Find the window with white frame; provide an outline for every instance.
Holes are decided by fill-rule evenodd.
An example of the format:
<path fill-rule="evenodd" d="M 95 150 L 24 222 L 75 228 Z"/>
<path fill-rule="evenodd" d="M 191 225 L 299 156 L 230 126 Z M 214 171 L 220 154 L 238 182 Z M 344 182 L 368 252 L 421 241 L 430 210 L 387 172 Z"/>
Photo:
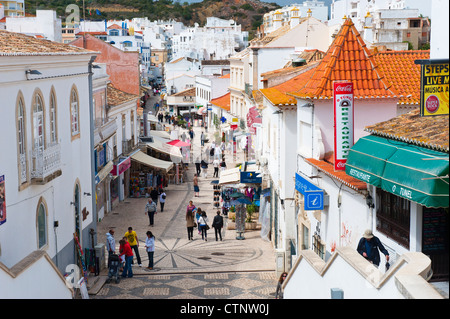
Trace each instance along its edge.
<path fill-rule="evenodd" d="M 36 93 L 33 100 L 33 134 L 34 144 L 33 142 L 34 151 L 38 154 L 42 154 L 44 150 L 44 115 L 43 104 L 42 99 L 40 95 Z"/>
<path fill-rule="evenodd" d="M 25 116 L 25 112 L 23 100 L 22 98 L 19 98 L 17 109 L 17 130 L 18 146 L 19 166 L 18 164 L 19 172 L 20 184 L 27 182 L 27 164 L 26 149 L 26 145 Z"/>
<path fill-rule="evenodd" d="M 50 115 L 50 142 L 53 144 L 57 142 L 57 133 L 56 114 L 56 100 L 54 92 L 52 92 L 50 98 L 50 105 L 49 109 Z"/>
<path fill-rule="evenodd" d="M 75 89 L 72 89 L 71 94 L 70 101 L 71 121 L 71 128 L 72 138 L 80 133 L 79 122 L 79 106 L 78 95 Z"/>

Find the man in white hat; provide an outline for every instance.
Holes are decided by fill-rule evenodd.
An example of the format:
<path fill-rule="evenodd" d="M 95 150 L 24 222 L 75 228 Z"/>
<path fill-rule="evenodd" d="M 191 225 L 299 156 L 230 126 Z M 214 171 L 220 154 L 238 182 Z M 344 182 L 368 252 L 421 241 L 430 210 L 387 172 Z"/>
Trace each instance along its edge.
<path fill-rule="evenodd" d="M 358 245 L 357 250 L 362 256 L 372 263 L 378 267 L 380 262 L 380 258 L 379 251 L 381 251 L 385 256 L 387 261 L 389 261 L 389 253 L 382 244 L 378 237 L 374 236 L 371 230 L 368 229 L 364 232 L 363 236 L 360 240 Z"/>

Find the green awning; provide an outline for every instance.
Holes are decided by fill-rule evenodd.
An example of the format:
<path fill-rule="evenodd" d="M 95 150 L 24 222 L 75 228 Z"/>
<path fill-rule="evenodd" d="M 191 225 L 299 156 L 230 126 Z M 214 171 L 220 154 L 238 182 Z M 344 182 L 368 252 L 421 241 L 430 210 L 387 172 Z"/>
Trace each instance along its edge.
<path fill-rule="evenodd" d="M 428 207 L 449 207 L 449 154 L 432 150 L 402 142 L 371 135 L 358 140 L 349 152 L 346 165 L 346 173 L 351 176 L 380 188 L 386 191 Z"/>

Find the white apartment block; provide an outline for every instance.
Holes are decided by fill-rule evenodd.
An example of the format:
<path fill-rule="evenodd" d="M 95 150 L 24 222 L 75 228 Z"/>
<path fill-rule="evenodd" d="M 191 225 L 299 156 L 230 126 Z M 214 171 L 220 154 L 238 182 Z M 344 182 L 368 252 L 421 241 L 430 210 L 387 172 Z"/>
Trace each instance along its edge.
<path fill-rule="evenodd" d="M 62 34 L 61 19 L 56 16 L 56 11 L 50 10 L 36 10 L 36 17 L 32 17 L 16 16 L 6 17 L 6 30 L 13 32 L 16 32 L 34 36 L 44 38 L 48 40 L 58 42 L 62 42 Z"/>
<path fill-rule="evenodd" d="M 209 17 L 205 26 L 201 27 L 196 23 L 194 27 L 187 28 L 185 31 L 173 35 L 172 50 L 173 56 L 171 58 L 175 60 L 181 57 L 188 57 L 201 60 L 216 60 L 227 59 L 239 51 L 243 50 L 248 44 L 248 32 L 241 30 L 241 26 L 230 20 L 225 20 L 213 17 Z"/>
<path fill-rule="evenodd" d="M 5 16 L 25 16 L 25 0 L 9 1 L 2 1 L 4 0 L 0 1 L 0 19 L 4 17 Z"/>
<path fill-rule="evenodd" d="M 300 4 L 296 4 L 298 3 L 288 5 L 276 10 L 271 11 L 265 14 L 263 18 L 263 26 L 265 34 L 272 32 L 277 29 L 282 25 L 288 24 L 288 23 L 292 24 L 296 19 L 308 16 L 308 15 L 313 17 L 323 22 L 328 21 L 328 8 L 323 1 L 311 0 L 313 1 L 305 1 Z"/>

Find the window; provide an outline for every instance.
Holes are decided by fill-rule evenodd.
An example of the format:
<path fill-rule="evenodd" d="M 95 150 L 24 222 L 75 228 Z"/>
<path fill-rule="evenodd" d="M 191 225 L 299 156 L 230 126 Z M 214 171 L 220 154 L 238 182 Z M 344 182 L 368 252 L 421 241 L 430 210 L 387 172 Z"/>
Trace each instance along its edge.
<path fill-rule="evenodd" d="M 50 106 L 49 110 L 50 114 L 50 141 L 52 144 L 57 143 L 57 134 L 56 115 L 56 100 L 54 92 L 52 92 L 50 98 Z"/>
<path fill-rule="evenodd" d="M 25 119 L 25 115 L 24 104 L 21 96 L 18 101 L 17 112 L 17 136 L 19 163 L 18 167 L 19 171 L 20 184 L 27 182 L 27 167 L 26 146 L 26 142 Z"/>
<path fill-rule="evenodd" d="M 33 101 L 33 141 L 34 141 L 33 145 L 33 149 L 36 155 L 43 154 L 44 148 L 44 115 L 42 98 L 39 94 L 35 94 Z"/>
<path fill-rule="evenodd" d="M 37 232 L 38 248 L 40 249 L 47 245 L 47 211 L 45 203 L 42 198 L 39 201 L 37 209 Z"/>
<path fill-rule="evenodd" d="M 79 122 L 79 108 L 78 95 L 75 89 L 72 89 L 71 94 L 70 100 L 70 104 L 71 110 L 70 108 L 71 114 L 71 129 L 72 137 L 74 137 L 80 133 Z"/>
<path fill-rule="evenodd" d="M 321 239 L 319 235 L 315 234 L 314 236 L 313 234 L 313 249 L 316 254 L 322 259 L 325 260 L 325 246 Z"/>
<path fill-rule="evenodd" d="M 377 217 L 376 226 L 377 230 L 396 241 L 403 246 L 409 249 L 410 221 L 410 201 L 379 189 L 377 189 Z"/>

